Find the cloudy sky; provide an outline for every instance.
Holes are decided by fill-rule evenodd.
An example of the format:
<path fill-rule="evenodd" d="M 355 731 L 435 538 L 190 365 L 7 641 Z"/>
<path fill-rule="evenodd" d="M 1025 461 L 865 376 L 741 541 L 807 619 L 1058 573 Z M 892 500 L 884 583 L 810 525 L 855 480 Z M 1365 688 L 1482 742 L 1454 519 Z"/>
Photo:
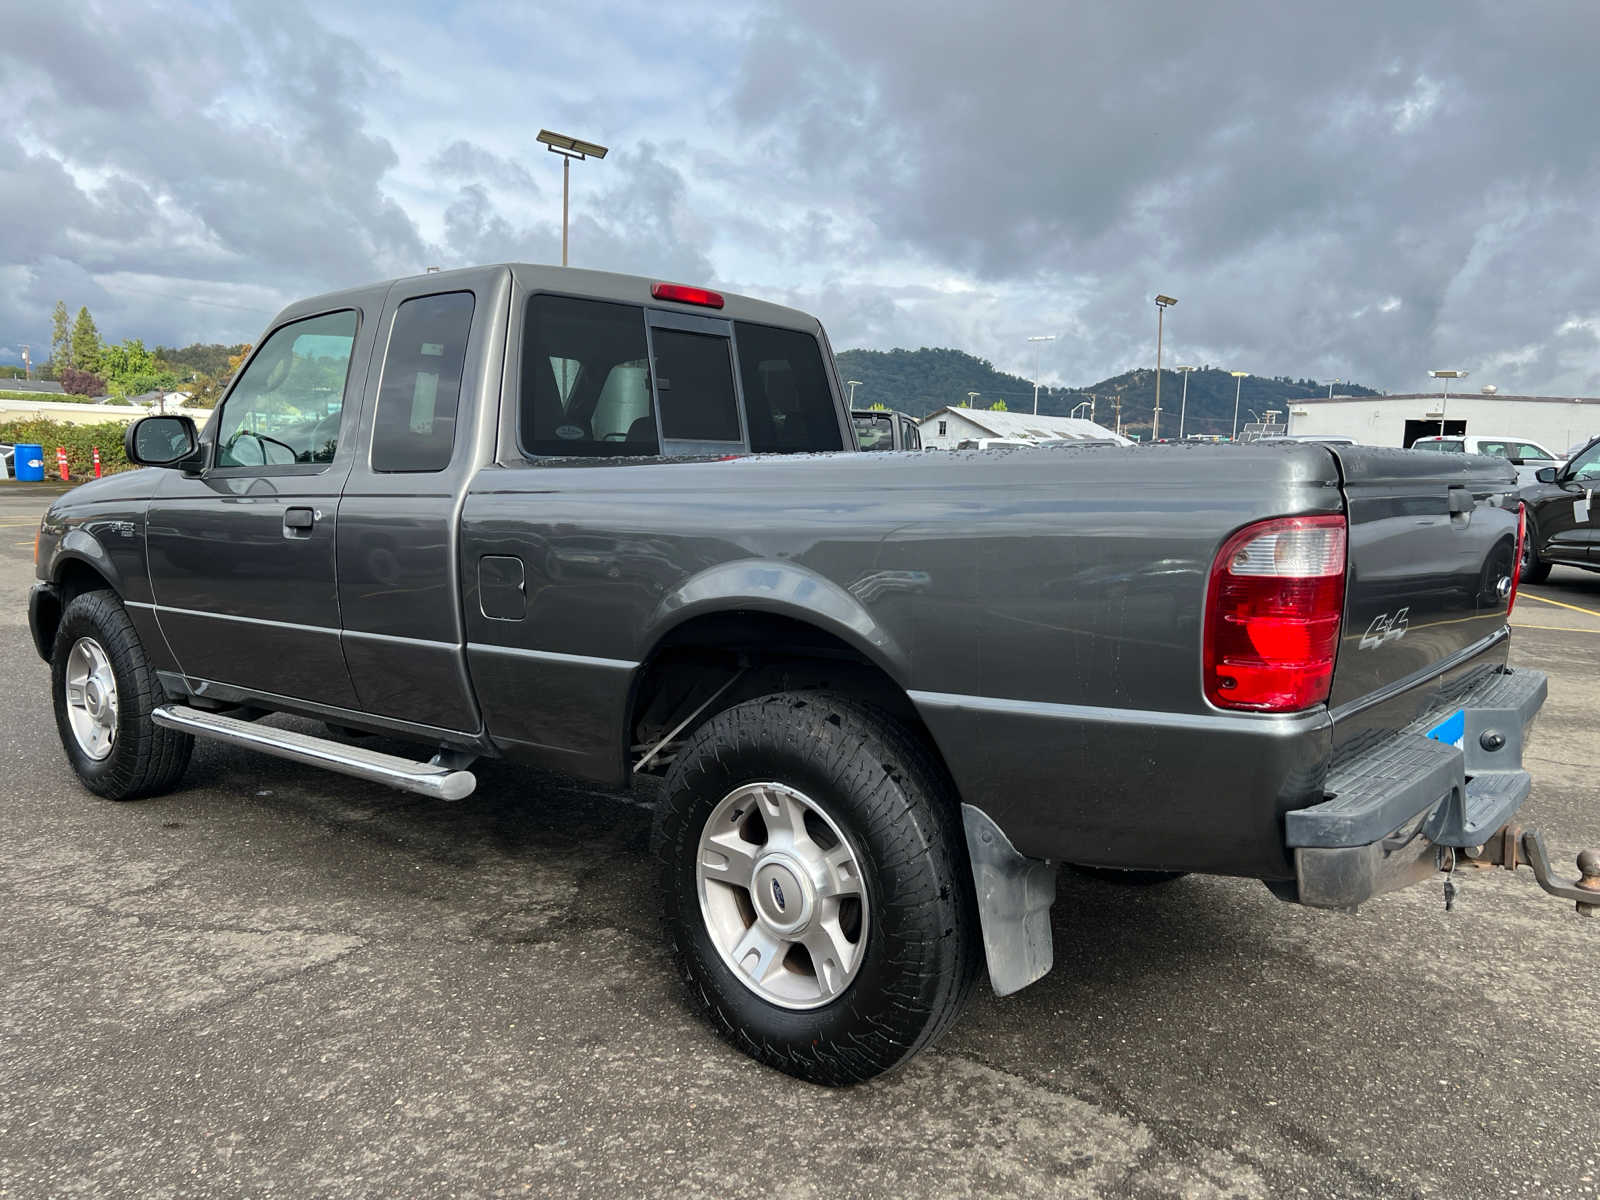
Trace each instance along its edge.
<path fill-rule="evenodd" d="M 6 2 L 0 76 L 0 361 L 16 361 L 21 342 L 45 357 L 53 302 L 90 306 L 104 335 L 164 343 L 251 340 L 285 301 L 378 277 L 498 260 L 559 261 L 560 162 L 533 141 L 541 125 L 612 146 L 608 159 L 574 165 L 573 264 L 704 283 L 804 307 L 823 318 L 837 347 L 954 346 L 1031 375 L 1030 334 L 1056 334 L 1042 361 L 1047 381 L 1081 385 L 1153 359 L 1156 291 L 1180 297 L 1167 322 L 1167 361 L 1357 381 L 1400 392 L 1423 387 L 1428 367 L 1460 368 L 1504 391 L 1600 394 L 1600 69 L 1600 5 L 1593 1 L 1121 0 L 1115 3 L 780 0 L 765 4 L 592 0 L 582 6 L 432 1 L 415 4 Z"/>

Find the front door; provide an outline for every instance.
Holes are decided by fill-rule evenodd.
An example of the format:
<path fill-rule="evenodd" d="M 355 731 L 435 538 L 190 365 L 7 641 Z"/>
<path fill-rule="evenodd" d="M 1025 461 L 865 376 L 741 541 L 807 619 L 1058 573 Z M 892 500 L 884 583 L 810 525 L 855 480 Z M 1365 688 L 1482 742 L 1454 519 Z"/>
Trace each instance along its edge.
<path fill-rule="evenodd" d="M 171 470 L 149 506 L 147 545 L 157 619 L 182 670 L 192 680 L 212 681 L 245 691 L 302 699 L 344 708 L 357 706 L 342 653 L 335 567 L 335 522 L 340 492 L 351 463 L 347 395 L 359 395 L 369 345 L 358 308 L 346 308 L 286 322 L 272 332 L 247 363 L 207 430 L 208 467 L 196 476 Z"/>
<path fill-rule="evenodd" d="M 1583 450 L 1558 472 L 1558 483 L 1538 485 L 1522 494 L 1529 499 L 1529 518 L 1538 539 L 1539 553 L 1549 562 L 1600 563 L 1600 482 L 1600 440 Z"/>

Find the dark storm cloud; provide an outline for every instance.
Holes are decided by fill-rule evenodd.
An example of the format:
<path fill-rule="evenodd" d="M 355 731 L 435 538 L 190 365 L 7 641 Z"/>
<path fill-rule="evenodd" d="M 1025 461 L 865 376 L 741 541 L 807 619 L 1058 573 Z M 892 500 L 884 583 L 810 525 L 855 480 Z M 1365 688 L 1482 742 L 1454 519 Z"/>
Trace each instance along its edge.
<path fill-rule="evenodd" d="M 1595 243 L 1589 200 L 1599 182 L 1591 122 L 1600 86 L 1589 60 L 1600 26 L 1600 9 L 1589 3 L 1314 4 L 870 5 L 797 0 L 756 28 L 733 105 L 749 131 L 784 142 L 795 160 L 811 164 L 814 183 L 848 188 L 887 237 L 986 280 L 1035 279 L 1067 271 L 1091 276 L 1109 346 L 1126 341 L 1124 365 L 1144 359 L 1149 296 L 1158 289 L 1181 296 L 1170 333 L 1195 349 L 1246 360 L 1257 369 L 1362 373 L 1407 388 L 1441 355 L 1464 365 L 1505 355 L 1511 335 L 1548 343 L 1566 314 L 1600 309 L 1595 272 L 1573 267 Z M 1547 383 L 1540 368 L 1506 366 L 1503 382 Z M 1507 306 L 1537 288 L 1540 301 L 1512 316 Z M 1591 390 L 1600 373 L 1583 368 Z"/>

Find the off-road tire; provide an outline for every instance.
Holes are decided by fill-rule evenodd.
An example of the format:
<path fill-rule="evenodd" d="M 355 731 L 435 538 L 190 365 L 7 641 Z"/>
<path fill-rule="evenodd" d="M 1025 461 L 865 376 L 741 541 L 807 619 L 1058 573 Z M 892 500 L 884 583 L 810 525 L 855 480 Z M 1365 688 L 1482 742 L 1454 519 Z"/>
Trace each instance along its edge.
<path fill-rule="evenodd" d="M 1542 559 L 1538 552 L 1536 530 L 1532 520 L 1528 519 L 1525 527 L 1523 558 L 1519 566 L 1519 583 L 1534 584 L 1542 583 L 1551 573 L 1552 565 Z"/>
<path fill-rule="evenodd" d="M 979 923 L 956 797 L 932 751 L 883 712 L 835 694 L 791 691 L 739 703 L 703 724 L 667 773 L 657 814 L 653 842 L 660 863 L 664 913 L 678 966 L 693 998 L 728 1041 L 767 1065 L 814 1083 L 838 1086 L 864 1081 L 897 1067 L 936 1040 L 960 1013 L 972 993 L 983 958 Z M 795 787 L 820 805 L 849 842 L 860 867 L 869 916 L 859 968 L 841 994 L 821 1007 L 798 1011 L 762 999 L 736 977 L 715 946 L 700 904 L 696 861 L 703 829 L 719 802 L 743 785 L 760 781 Z"/>
<path fill-rule="evenodd" d="M 130 800 L 166 792 L 176 785 L 188 765 L 193 746 L 192 736 L 155 726 L 149 714 L 165 699 L 130 617 L 114 593 L 99 589 L 75 597 L 63 612 L 53 645 L 51 661 L 53 704 L 59 737 L 72 768 L 87 790 L 111 800 Z M 118 705 L 115 736 L 108 755 L 99 761 L 83 751 L 70 726 L 67 711 L 66 667 L 73 646 L 83 637 L 94 639 L 109 660 L 117 691 Z"/>

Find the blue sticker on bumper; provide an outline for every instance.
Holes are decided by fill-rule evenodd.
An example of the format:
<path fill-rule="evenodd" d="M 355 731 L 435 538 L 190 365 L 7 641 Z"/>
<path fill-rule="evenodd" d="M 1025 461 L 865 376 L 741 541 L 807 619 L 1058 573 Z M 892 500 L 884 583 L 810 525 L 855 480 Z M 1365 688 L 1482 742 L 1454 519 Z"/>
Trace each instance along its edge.
<path fill-rule="evenodd" d="M 1464 710 L 1459 710 L 1427 731 L 1425 737 L 1464 749 Z"/>

